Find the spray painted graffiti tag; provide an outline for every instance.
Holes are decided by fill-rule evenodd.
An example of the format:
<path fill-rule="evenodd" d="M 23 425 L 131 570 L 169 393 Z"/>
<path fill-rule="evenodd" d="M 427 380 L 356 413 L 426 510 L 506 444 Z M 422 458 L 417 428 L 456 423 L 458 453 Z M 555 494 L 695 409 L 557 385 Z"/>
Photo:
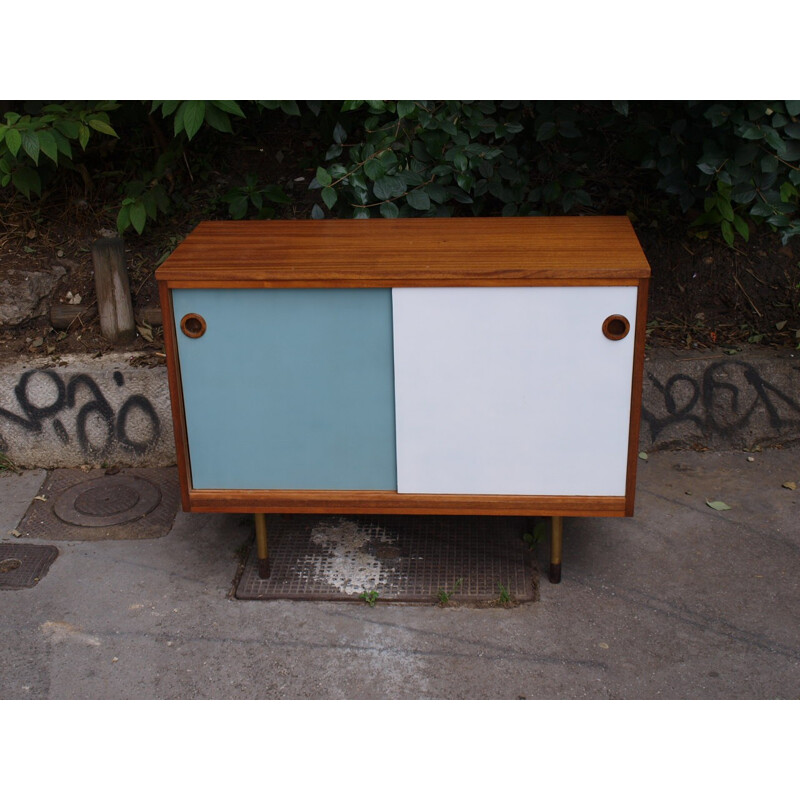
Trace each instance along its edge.
<path fill-rule="evenodd" d="M 672 427 L 688 423 L 704 436 L 730 437 L 748 427 L 757 411 L 764 414 L 771 429 L 776 433 L 800 430 L 800 399 L 793 397 L 763 377 L 753 365 L 743 361 L 731 359 L 709 365 L 698 378 L 678 372 L 662 383 L 652 373 L 647 376 L 659 395 L 666 414 L 657 416 L 653 408 L 643 407 L 641 420 L 649 429 L 651 439 L 654 443 Z"/>
<path fill-rule="evenodd" d="M 148 399 L 140 394 L 131 394 L 115 412 L 105 395 L 92 378 L 85 374 L 74 375 L 66 382 L 55 370 L 35 369 L 23 373 L 14 389 L 19 409 L 19 414 L 0 407 L 0 419 L 6 419 L 33 435 L 42 434 L 46 420 L 50 420 L 54 432 L 63 445 L 70 445 L 71 438 L 60 416 L 64 412 L 75 410 L 75 437 L 82 451 L 90 457 L 103 457 L 117 444 L 138 455 L 145 453 L 157 443 L 161 434 L 161 424 L 158 414 Z M 146 422 L 136 426 L 138 439 L 129 431 L 131 417 L 136 414 Z M 112 375 L 117 386 L 124 386 L 124 375 L 116 370 Z M 43 396 L 46 402 L 37 405 L 37 397 L 40 403 Z M 88 398 L 79 403 L 78 397 Z"/>

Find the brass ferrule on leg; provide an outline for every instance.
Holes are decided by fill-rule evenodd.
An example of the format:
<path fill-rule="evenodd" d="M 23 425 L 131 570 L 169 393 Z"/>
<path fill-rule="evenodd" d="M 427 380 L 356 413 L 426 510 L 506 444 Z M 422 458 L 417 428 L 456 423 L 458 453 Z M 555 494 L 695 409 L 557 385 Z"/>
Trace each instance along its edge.
<path fill-rule="evenodd" d="M 563 517 L 551 517 L 551 535 L 549 579 L 551 583 L 559 583 L 561 579 L 562 546 L 563 530 Z"/>

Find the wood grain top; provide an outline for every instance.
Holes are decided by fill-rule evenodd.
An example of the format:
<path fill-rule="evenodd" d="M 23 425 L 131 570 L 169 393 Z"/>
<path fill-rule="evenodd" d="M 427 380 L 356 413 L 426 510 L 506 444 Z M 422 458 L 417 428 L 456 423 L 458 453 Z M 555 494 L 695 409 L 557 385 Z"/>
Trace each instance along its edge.
<path fill-rule="evenodd" d="M 382 287 L 407 286 L 519 285 L 541 282 L 579 283 L 596 281 L 631 282 L 650 276 L 649 266 L 628 217 L 547 217 L 485 218 L 432 218 L 351 220 L 211 221 L 201 223 L 157 270 L 156 279 L 182 285 L 290 285 Z"/>

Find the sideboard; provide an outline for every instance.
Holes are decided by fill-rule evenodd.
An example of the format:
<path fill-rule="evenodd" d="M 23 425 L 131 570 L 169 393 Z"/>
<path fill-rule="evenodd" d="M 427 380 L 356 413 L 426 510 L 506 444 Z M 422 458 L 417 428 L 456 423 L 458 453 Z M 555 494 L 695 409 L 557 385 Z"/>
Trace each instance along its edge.
<path fill-rule="evenodd" d="M 202 222 L 157 270 L 183 507 L 185 511 L 254 513 L 261 576 L 269 575 L 266 513 L 519 515 L 551 518 L 550 580 L 560 581 L 563 518 L 574 516 L 629 516 L 634 506 L 649 266 L 627 217 L 534 217 Z"/>

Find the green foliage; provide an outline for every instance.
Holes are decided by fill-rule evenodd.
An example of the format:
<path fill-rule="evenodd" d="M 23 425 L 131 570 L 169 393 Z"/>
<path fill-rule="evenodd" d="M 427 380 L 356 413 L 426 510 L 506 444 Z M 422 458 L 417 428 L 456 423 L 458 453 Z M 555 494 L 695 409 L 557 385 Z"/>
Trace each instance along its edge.
<path fill-rule="evenodd" d="M 458 578 L 455 582 L 452 588 L 448 591 L 444 589 L 440 588 L 437 593 L 437 598 L 439 605 L 444 606 L 448 604 L 452 596 L 461 586 L 463 582 L 463 578 Z"/>
<path fill-rule="evenodd" d="M 698 229 L 717 228 L 728 245 L 738 236 L 748 241 L 751 225 L 764 222 L 782 233 L 784 241 L 800 232 L 798 209 L 800 186 L 800 101 L 613 103 L 453 101 L 353 101 L 343 102 L 325 159 L 313 182 L 328 213 L 357 217 L 445 216 L 458 213 L 519 215 L 569 213 L 596 208 L 600 199 L 590 184 L 599 179 L 596 157 L 605 150 L 657 174 L 657 188 L 672 196 Z M 322 217 L 327 212 L 317 204 L 311 216 Z"/>
<path fill-rule="evenodd" d="M 17 473 L 19 471 L 15 463 L 4 453 L 0 451 L 0 472 L 12 472 Z"/>
<path fill-rule="evenodd" d="M 85 150 L 94 132 L 117 138 L 117 133 L 110 124 L 109 113 L 120 107 L 114 102 L 105 102 L 92 104 L 72 102 L 59 104 L 49 104 L 42 106 L 36 114 L 11 112 L 5 112 L 4 122 L 0 123 L 0 188 L 11 186 L 30 200 L 32 194 L 41 196 L 43 188 L 43 176 L 56 167 L 73 167 L 73 144 L 77 144 L 81 150 Z"/>
<path fill-rule="evenodd" d="M 228 212 L 232 219 L 244 219 L 250 212 L 250 205 L 255 209 L 257 218 L 262 219 L 273 218 L 275 214 L 275 206 L 287 204 L 291 200 L 279 186 L 274 185 L 258 186 L 258 178 L 253 175 L 247 175 L 245 185 L 233 189 L 222 197 L 222 201 L 228 205 Z"/>
<path fill-rule="evenodd" d="M 474 215 L 489 210 L 517 213 L 517 205 L 530 202 L 514 139 L 524 128 L 521 120 L 526 110 L 525 104 L 517 102 L 497 103 L 490 101 L 347 101 L 342 106 L 340 118 L 333 131 L 333 141 L 325 156 L 326 165 L 318 169 L 311 188 L 320 188 L 322 200 L 329 212 L 360 218 L 378 215 L 388 218 L 422 215 L 429 216 L 448 216 L 461 206 L 469 206 Z"/>
<path fill-rule="evenodd" d="M 546 523 L 542 520 L 537 520 L 530 530 L 524 532 L 522 537 L 529 549 L 533 550 L 536 546 L 538 544 L 545 540 L 547 527 Z"/>
<path fill-rule="evenodd" d="M 641 165 L 659 172 L 658 187 L 679 199 L 681 209 L 686 212 L 702 204 L 703 210 L 692 224 L 701 227 L 718 227 L 726 242 L 732 245 L 737 234 L 747 242 L 749 235 L 749 220 L 756 224 L 764 222 L 782 234 L 783 242 L 800 232 L 798 216 L 798 187 L 800 183 L 800 101 L 693 102 L 645 104 L 631 132 L 631 139 L 639 138 L 638 147 L 642 152 Z"/>
<path fill-rule="evenodd" d="M 172 100 L 168 101 L 153 101 L 150 108 L 151 114 L 160 109 L 162 118 L 173 117 L 173 133 L 176 138 L 183 132 L 188 140 L 192 140 L 202 127 L 204 123 L 216 130 L 225 133 L 232 133 L 231 116 L 244 118 L 245 114 L 237 102 L 228 100 L 221 101 L 187 100 Z"/>
<path fill-rule="evenodd" d="M 374 590 L 370 591 L 364 591 L 359 595 L 359 599 L 363 600 L 371 607 L 375 606 L 379 597 L 379 593 Z"/>
<path fill-rule="evenodd" d="M 498 586 L 499 592 L 498 601 L 499 605 L 506 607 L 510 607 L 513 603 L 513 599 L 507 588 L 502 584 L 498 582 Z"/>
<path fill-rule="evenodd" d="M 135 180 L 126 184 L 124 192 L 125 195 L 117 219 L 118 232 L 122 233 L 131 226 L 141 235 L 148 219 L 155 220 L 159 212 L 164 213 L 169 209 L 169 200 L 163 186 L 154 179 L 147 183 L 141 180 Z"/>
<path fill-rule="evenodd" d="M 316 170 L 309 197 L 311 217 L 386 217 L 471 215 L 525 215 L 625 212 L 635 191 L 620 186 L 621 165 L 627 165 L 630 183 L 652 174 L 654 186 L 674 202 L 698 236 L 715 231 L 729 244 L 748 240 L 754 225 L 766 225 L 781 234 L 784 243 L 800 231 L 800 101 L 697 101 L 675 102 L 617 101 L 461 101 L 395 100 L 303 101 L 162 100 L 138 102 L 76 101 L 13 103 L 0 122 L 0 189 L 30 198 L 42 195 L 65 170 L 79 170 L 86 186 L 92 183 L 89 169 L 116 192 L 117 228 L 139 233 L 183 201 L 175 175 L 180 172 L 194 182 L 189 155 L 200 158 L 237 125 L 290 124 L 310 140 L 323 140 L 319 152 L 309 155 Z M 288 199 L 282 189 L 250 174 L 243 184 L 221 196 L 210 188 L 209 210 L 224 203 L 231 218 L 270 218 Z M 123 142 L 116 155 L 127 160 L 122 170 L 105 162 L 116 140 Z"/>

